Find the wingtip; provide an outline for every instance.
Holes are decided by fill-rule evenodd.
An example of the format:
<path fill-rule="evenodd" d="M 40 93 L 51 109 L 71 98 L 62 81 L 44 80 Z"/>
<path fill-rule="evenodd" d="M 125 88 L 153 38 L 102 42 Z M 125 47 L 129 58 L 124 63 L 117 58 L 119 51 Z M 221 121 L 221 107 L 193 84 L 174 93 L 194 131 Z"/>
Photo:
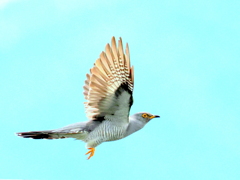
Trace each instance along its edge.
<path fill-rule="evenodd" d="M 116 36 L 112 36 L 111 41 L 112 42 L 116 42 L 115 37 Z"/>
<path fill-rule="evenodd" d="M 112 36 L 111 40 L 112 38 L 112 40 L 117 38 L 114 37 L 116 36 Z M 121 39 L 123 38 L 119 37 L 120 40 L 123 40 Z"/>

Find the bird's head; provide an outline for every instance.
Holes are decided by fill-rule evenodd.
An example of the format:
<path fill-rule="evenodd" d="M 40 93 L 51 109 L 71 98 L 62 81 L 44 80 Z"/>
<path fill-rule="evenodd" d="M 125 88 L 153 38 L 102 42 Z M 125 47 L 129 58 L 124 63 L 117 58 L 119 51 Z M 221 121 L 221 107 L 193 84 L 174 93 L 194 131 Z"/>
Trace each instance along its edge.
<path fill-rule="evenodd" d="M 159 118 L 161 116 L 155 115 L 153 115 L 149 113 L 145 112 L 138 112 L 140 113 L 133 114 L 133 115 L 129 117 L 129 126 L 127 130 L 126 135 L 127 136 L 143 128 L 151 119 L 155 118 Z"/>
<path fill-rule="evenodd" d="M 151 119 L 156 118 L 160 118 L 160 116 L 159 115 L 155 115 L 145 112 L 140 112 L 135 114 L 134 113 L 135 118 L 140 121 L 146 123 L 150 121 Z"/>

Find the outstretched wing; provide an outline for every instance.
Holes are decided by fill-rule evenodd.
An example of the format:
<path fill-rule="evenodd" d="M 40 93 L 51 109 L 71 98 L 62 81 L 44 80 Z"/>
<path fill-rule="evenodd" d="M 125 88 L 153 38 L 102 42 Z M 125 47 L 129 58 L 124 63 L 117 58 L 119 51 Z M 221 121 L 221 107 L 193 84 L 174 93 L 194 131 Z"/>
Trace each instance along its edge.
<path fill-rule="evenodd" d="M 85 82 L 84 91 L 84 95 L 87 102 L 84 103 L 85 105 L 87 117 L 91 120 L 101 121 L 106 119 L 116 121 L 123 121 L 128 122 L 129 111 L 133 102 L 132 96 L 134 79 L 133 72 L 133 67 L 130 67 L 130 58 L 128 44 L 126 46 L 125 54 L 124 52 L 122 43 L 122 39 L 120 38 L 117 45 L 114 37 L 112 37 L 111 46 L 108 44 L 106 45 L 105 52 L 100 53 L 100 58 L 95 61 L 94 67 L 90 69 L 90 74 L 87 74 L 87 79 Z"/>

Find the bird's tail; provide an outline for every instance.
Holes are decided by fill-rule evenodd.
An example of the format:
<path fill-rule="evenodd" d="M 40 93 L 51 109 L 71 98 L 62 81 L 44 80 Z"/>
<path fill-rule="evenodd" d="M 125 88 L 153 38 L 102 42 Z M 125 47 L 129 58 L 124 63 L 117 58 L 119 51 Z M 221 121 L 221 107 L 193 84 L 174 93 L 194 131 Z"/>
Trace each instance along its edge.
<path fill-rule="evenodd" d="M 74 138 L 82 140 L 84 140 L 88 133 L 89 132 L 84 130 L 87 128 L 89 128 L 87 125 L 88 122 L 87 121 L 85 122 L 80 122 L 72 124 L 69 125 L 62 128 L 51 130 L 40 131 L 36 131 L 22 132 L 16 133 L 17 135 L 24 138 L 41 139 L 57 139 L 70 138 Z"/>
<path fill-rule="evenodd" d="M 47 131 L 36 131 L 24 132 L 20 132 L 16 134 L 19 136 L 25 138 L 40 139 L 59 139 L 68 138 L 69 136 L 68 134 L 64 133 L 59 133 L 49 130 Z"/>

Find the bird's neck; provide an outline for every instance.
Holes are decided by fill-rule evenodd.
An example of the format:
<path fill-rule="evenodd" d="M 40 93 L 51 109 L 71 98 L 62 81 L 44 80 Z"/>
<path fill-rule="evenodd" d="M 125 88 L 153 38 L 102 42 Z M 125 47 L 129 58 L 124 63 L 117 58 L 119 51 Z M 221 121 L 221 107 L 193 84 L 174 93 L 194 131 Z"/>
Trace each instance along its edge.
<path fill-rule="evenodd" d="M 126 136 L 127 136 L 143 128 L 145 124 L 140 121 L 133 119 L 130 117 L 129 118 L 129 124 L 126 132 Z"/>

